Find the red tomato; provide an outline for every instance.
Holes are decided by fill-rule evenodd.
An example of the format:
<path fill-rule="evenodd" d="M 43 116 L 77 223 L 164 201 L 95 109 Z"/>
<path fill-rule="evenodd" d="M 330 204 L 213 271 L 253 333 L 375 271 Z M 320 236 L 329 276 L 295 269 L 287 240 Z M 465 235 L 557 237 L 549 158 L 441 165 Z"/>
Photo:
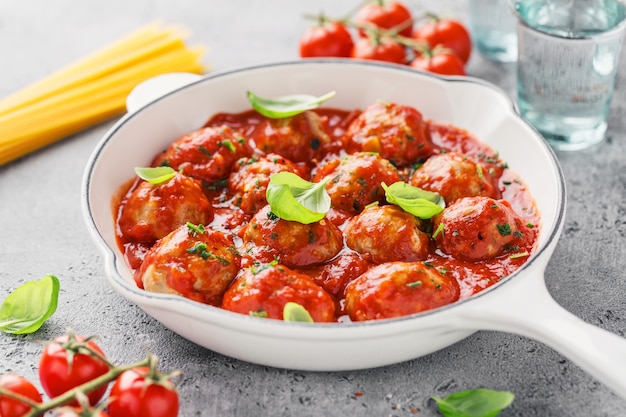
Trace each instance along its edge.
<path fill-rule="evenodd" d="M 391 29 L 395 27 L 404 28 L 398 33 L 403 36 L 410 37 L 412 32 L 412 15 L 408 8 L 401 3 L 393 1 L 378 0 L 367 3 L 359 9 L 355 17 L 356 23 L 364 25 L 374 25 L 380 28 L 387 29 Z M 361 29 L 359 33 L 365 37 L 365 31 Z"/>
<path fill-rule="evenodd" d="M 36 387 L 24 377 L 12 374 L 5 374 L 0 376 L 0 388 L 9 391 L 27 398 L 35 402 L 42 403 L 42 398 Z M 21 401 L 0 395 L 0 416 L 5 417 L 19 417 L 28 413 L 31 409 L 31 407 Z"/>
<path fill-rule="evenodd" d="M 169 377 L 158 374 L 154 377 L 146 366 L 123 372 L 113 384 L 110 394 L 112 400 L 108 406 L 107 411 L 111 417 L 177 417 L 179 408 L 179 400 L 177 392 Z"/>
<path fill-rule="evenodd" d="M 443 51 L 441 52 L 436 52 L 433 54 L 426 54 L 418 55 L 410 64 L 411 67 L 422 70 L 442 75 L 466 75 L 464 64 L 461 58 L 452 52 Z"/>
<path fill-rule="evenodd" d="M 402 64 L 406 64 L 406 52 L 403 46 L 389 38 L 383 38 L 378 40 L 374 40 L 367 37 L 365 38 L 361 38 L 355 43 L 351 53 L 352 58 L 383 61 Z"/>
<path fill-rule="evenodd" d="M 425 41 L 433 48 L 441 45 L 452 50 L 466 63 L 469 59 L 472 48 L 472 43 L 470 35 L 468 31 L 462 23 L 454 20 L 433 18 L 414 30 L 412 37 L 415 39 Z"/>
<path fill-rule="evenodd" d="M 51 398 L 58 396 L 69 390 L 108 372 L 110 368 L 106 362 L 94 355 L 89 353 L 89 349 L 94 351 L 103 356 L 103 352 L 97 344 L 90 340 L 86 342 L 84 337 L 72 335 L 64 335 L 47 344 L 43 351 L 39 365 L 39 373 L 40 381 L 45 392 Z M 87 394 L 90 404 L 95 405 L 107 390 L 107 383 Z M 72 402 L 71 405 L 76 406 L 78 402 Z"/>
<path fill-rule="evenodd" d="M 301 57 L 349 57 L 353 44 L 352 36 L 346 27 L 342 24 L 338 22 L 325 22 L 311 27 L 304 33 L 299 42 L 299 52 Z"/>

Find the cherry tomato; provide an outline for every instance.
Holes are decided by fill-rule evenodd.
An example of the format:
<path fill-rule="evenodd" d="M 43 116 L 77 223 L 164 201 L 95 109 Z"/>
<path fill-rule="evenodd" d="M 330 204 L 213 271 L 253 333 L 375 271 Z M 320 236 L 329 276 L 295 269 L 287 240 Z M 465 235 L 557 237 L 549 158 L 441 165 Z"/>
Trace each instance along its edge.
<path fill-rule="evenodd" d="M 389 38 L 373 39 L 367 38 L 361 38 L 355 43 L 351 53 L 352 58 L 383 61 L 402 64 L 406 64 L 406 52 L 403 46 Z"/>
<path fill-rule="evenodd" d="M 464 64 L 461 58 L 454 53 L 449 51 L 443 50 L 443 51 L 418 55 L 410 64 L 411 67 L 422 70 L 442 75 L 466 75 Z"/>
<path fill-rule="evenodd" d="M 123 372 L 115 381 L 111 389 L 110 396 L 112 400 L 108 406 L 107 411 L 111 417 L 177 417 L 179 408 L 179 400 L 177 391 L 167 375 L 152 372 L 145 366 Z"/>
<path fill-rule="evenodd" d="M 42 398 L 38 390 L 32 383 L 22 376 L 11 374 L 5 374 L 0 376 L 0 388 L 9 391 L 27 398 L 35 402 L 42 403 Z M 31 407 L 21 401 L 5 396 L 0 395 L 0 416 L 5 417 L 19 417 L 28 413 L 31 409 Z"/>
<path fill-rule="evenodd" d="M 355 21 L 359 24 L 368 25 L 374 25 L 380 28 L 387 29 L 391 29 L 395 27 L 404 28 L 398 33 L 403 36 L 410 37 L 412 32 L 412 15 L 408 8 L 398 1 L 375 0 L 367 3 L 359 9 L 355 17 Z M 359 32 L 362 36 L 365 36 L 365 31 L 361 29 Z"/>
<path fill-rule="evenodd" d="M 465 64 L 468 61 L 471 54 L 472 46 L 471 36 L 465 26 L 461 23 L 454 20 L 433 18 L 415 29 L 412 36 L 414 39 L 425 41 L 433 48 L 441 45 L 452 50 L 462 59 Z"/>
<path fill-rule="evenodd" d="M 299 43 L 299 52 L 301 57 L 349 57 L 353 44 L 352 36 L 344 24 L 337 22 L 321 22 L 320 24 L 310 27 L 302 36 Z"/>
<path fill-rule="evenodd" d="M 103 360 L 88 351 L 93 350 L 104 357 L 104 353 L 96 343 L 81 336 L 69 335 L 64 335 L 47 344 L 43 351 L 39 365 L 39 376 L 44 392 L 51 398 L 58 396 L 69 390 L 104 374 L 110 370 L 109 365 Z M 107 390 L 107 383 L 87 394 L 91 405 L 95 405 Z M 76 406 L 78 402 L 72 402 L 71 405 Z"/>

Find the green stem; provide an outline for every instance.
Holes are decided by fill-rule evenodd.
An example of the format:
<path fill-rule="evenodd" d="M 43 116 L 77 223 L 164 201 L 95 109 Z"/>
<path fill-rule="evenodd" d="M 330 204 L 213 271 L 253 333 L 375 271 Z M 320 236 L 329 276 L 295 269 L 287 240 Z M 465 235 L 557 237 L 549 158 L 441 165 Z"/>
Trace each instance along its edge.
<path fill-rule="evenodd" d="M 151 358 L 155 355 L 149 353 L 146 358 L 133 364 L 118 367 L 114 366 L 106 373 L 100 376 L 74 388 L 54 398 L 47 402 L 41 403 L 36 403 L 30 400 L 24 402 L 33 408 L 25 417 L 38 417 L 43 416 L 46 412 L 75 400 L 78 392 L 88 393 L 114 380 L 125 371 L 138 367 L 147 366 L 155 360 Z M 22 402 L 24 399 L 20 399 Z"/>
<path fill-rule="evenodd" d="M 405 29 L 415 24 L 420 21 L 428 18 L 432 18 L 433 14 L 429 12 L 426 12 L 421 15 L 416 17 L 413 17 L 391 28 L 386 31 L 389 36 L 394 36 L 401 32 Z M 380 29 L 378 30 L 385 31 L 384 29 Z"/>
<path fill-rule="evenodd" d="M 76 341 L 76 344 L 71 344 L 65 347 L 67 351 L 68 349 L 73 350 L 77 352 L 81 349 L 83 349 L 87 351 L 89 355 L 95 357 L 103 362 L 110 368 L 115 368 L 115 364 L 111 362 L 102 354 L 96 350 L 91 347 L 91 346 L 87 343 L 93 339 L 93 336 L 82 341 Z"/>
<path fill-rule="evenodd" d="M 336 22 L 355 29 L 364 31 L 374 46 L 379 44 L 382 38 L 387 37 L 392 39 L 402 45 L 412 49 L 422 54 L 430 54 L 430 46 L 425 42 L 408 37 L 399 35 L 402 30 L 409 25 L 425 19 L 438 19 L 438 16 L 430 12 L 426 12 L 415 18 L 408 20 L 397 26 L 388 30 L 379 27 L 373 24 L 357 22 L 348 18 L 336 19 L 338 18 L 331 18 L 322 14 L 306 14 L 304 18 L 315 20 L 321 24 L 328 22 Z"/>
<path fill-rule="evenodd" d="M 68 340 L 64 342 L 54 341 L 50 342 L 60 345 L 68 354 L 85 353 L 100 360 L 110 368 L 114 368 L 116 366 L 103 355 L 88 344 L 95 339 L 95 336 L 88 337 L 83 340 L 78 340 L 74 332 L 71 328 L 67 328 Z"/>
<path fill-rule="evenodd" d="M 427 12 L 424 17 L 434 21 L 437 22 L 440 20 L 440 16 L 436 14 L 431 12 Z"/>

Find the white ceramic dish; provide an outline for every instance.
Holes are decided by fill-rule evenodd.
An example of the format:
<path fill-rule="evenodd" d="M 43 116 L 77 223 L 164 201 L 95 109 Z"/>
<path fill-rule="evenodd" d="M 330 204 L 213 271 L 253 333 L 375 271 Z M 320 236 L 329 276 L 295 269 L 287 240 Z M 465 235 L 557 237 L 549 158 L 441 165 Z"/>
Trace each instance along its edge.
<path fill-rule="evenodd" d="M 103 254 L 106 272 L 112 286 L 121 294 L 178 334 L 216 352 L 247 361 L 277 367 L 308 370 L 342 370 L 374 367 L 400 362 L 433 352 L 463 339 L 478 330 L 497 330 L 515 333 L 539 340 L 559 351 L 626 398 L 626 339 L 585 323 L 559 306 L 550 296 L 543 281 L 544 269 L 556 245 L 563 226 L 566 197 L 563 175 L 553 153 L 540 136 L 519 117 L 509 99 L 496 87 L 472 78 L 440 78 L 404 67 L 379 63 L 342 60 L 317 60 L 274 64 L 216 74 L 193 80 L 186 76 L 171 76 L 141 86 L 129 98 L 129 112 L 103 138 L 87 165 L 83 186 L 83 206 L 86 224 Z M 250 107 L 245 94 L 248 89 L 264 97 L 301 93 L 320 95 L 335 89 L 337 94 L 326 106 L 338 108 L 362 108 L 378 99 L 415 106 L 427 118 L 468 129 L 497 151 L 510 167 L 524 178 L 535 198 L 543 219 L 539 249 L 517 273 L 468 300 L 420 314 L 396 319 L 362 323 L 307 324 L 265 320 L 233 313 L 175 296 L 147 292 L 137 288 L 116 244 L 111 200 L 121 185 L 134 175 L 133 167 L 148 165 L 153 156 L 182 134 L 201 127 L 215 112 L 240 112 Z M 186 85 L 176 89 L 179 81 Z M 146 97 L 154 100 L 144 103 Z"/>

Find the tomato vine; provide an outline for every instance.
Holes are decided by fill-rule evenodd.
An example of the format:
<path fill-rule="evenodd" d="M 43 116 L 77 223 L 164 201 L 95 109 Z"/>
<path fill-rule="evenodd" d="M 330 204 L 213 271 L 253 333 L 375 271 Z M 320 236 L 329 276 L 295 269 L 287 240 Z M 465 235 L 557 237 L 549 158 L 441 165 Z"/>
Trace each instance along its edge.
<path fill-rule="evenodd" d="M 465 66 L 471 56 L 472 44 L 471 36 L 464 24 L 454 19 L 444 18 L 428 11 L 415 16 L 402 2 L 390 0 L 367 1 L 346 17 L 334 18 L 324 13 L 318 14 L 308 14 L 304 17 L 316 22 L 304 32 L 299 41 L 299 53 L 302 58 L 319 57 L 339 57 L 382 61 L 408 65 L 414 68 L 443 75 L 466 75 Z"/>
<path fill-rule="evenodd" d="M 18 375 L 8 374 L 0 376 L 0 408 L 2 417 L 39 417 L 52 410 L 57 411 L 62 415 L 87 416 L 129 417 L 125 410 L 121 415 L 116 402 L 118 398 L 112 396 L 96 404 L 104 394 L 109 384 L 113 381 L 118 396 L 123 392 L 125 403 L 134 402 L 135 407 L 143 410 L 143 403 L 151 402 L 155 399 L 143 396 L 149 391 L 119 388 L 119 380 L 130 372 L 137 373 L 146 386 L 159 386 L 159 394 L 169 403 L 168 414 L 157 414 L 143 413 L 142 417 L 175 417 L 178 413 L 178 394 L 175 386 L 171 380 L 181 373 L 177 371 L 165 374 L 159 371 L 157 367 L 158 358 L 149 352 L 144 359 L 127 365 L 117 365 L 109 361 L 101 350 L 93 341 L 93 337 L 85 338 L 68 331 L 68 334 L 47 343 L 43 351 L 39 369 L 40 381 L 50 399 L 43 401 L 41 396 L 32 394 L 33 383 Z M 90 364 L 85 365 L 84 358 L 98 363 L 106 369 L 105 373 L 93 374 L 87 381 L 81 381 L 73 375 L 74 370 L 79 372 L 87 367 L 87 375 L 91 372 Z M 58 383 L 59 373 L 65 372 L 69 380 L 64 382 L 64 388 L 71 387 L 63 392 L 50 391 L 48 386 L 54 378 Z M 61 349 L 66 358 L 65 363 L 56 352 L 51 353 L 50 348 Z M 101 392 L 95 398 L 90 394 L 95 392 Z M 55 363 L 49 362 L 54 354 Z"/>

